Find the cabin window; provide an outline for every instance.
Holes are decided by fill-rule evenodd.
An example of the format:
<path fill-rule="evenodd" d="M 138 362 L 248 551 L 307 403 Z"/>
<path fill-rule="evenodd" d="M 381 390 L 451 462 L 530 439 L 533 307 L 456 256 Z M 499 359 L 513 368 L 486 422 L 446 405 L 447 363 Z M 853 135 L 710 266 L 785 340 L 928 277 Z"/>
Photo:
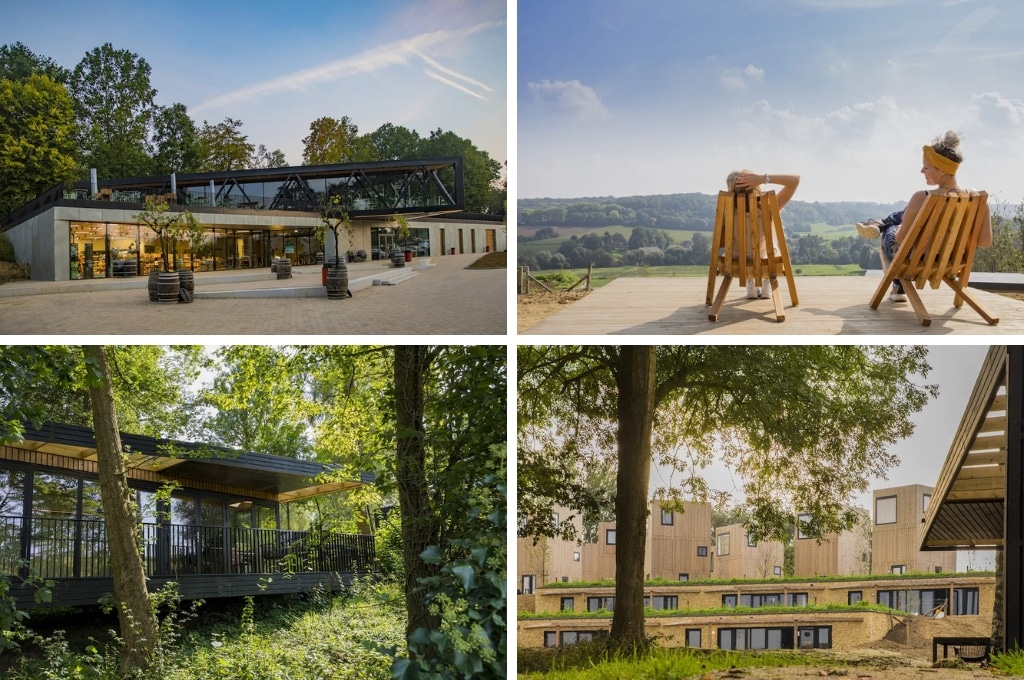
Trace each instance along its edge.
<path fill-rule="evenodd" d="M 798 514 L 797 521 L 797 539 L 807 539 L 812 537 L 805 531 L 805 528 L 810 524 L 812 519 L 811 515 L 802 513 L 803 514 Z"/>
<path fill-rule="evenodd" d="M 702 631 L 699 629 L 686 629 L 686 646 L 693 648 L 701 648 L 701 641 Z"/>
<path fill-rule="evenodd" d="M 922 508 L 921 512 L 926 513 L 931 498 L 931 494 L 923 494 L 922 499 Z"/>
<path fill-rule="evenodd" d="M 661 509 L 661 525 L 674 525 L 674 512 L 671 510 Z"/>
<path fill-rule="evenodd" d="M 527 595 L 535 593 L 535 575 L 524 575 L 522 578 L 522 593 Z"/>
<path fill-rule="evenodd" d="M 848 604 L 851 605 L 857 604 L 863 600 L 863 591 L 848 591 Z"/>
<path fill-rule="evenodd" d="M 33 476 L 32 521 L 30 567 L 52 578 L 74 578 L 74 561 L 77 507 L 79 491 L 79 479 L 75 477 L 35 472 Z"/>
<path fill-rule="evenodd" d="M 897 520 L 897 501 L 896 496 L 890 496 L 888 497 L 878 498 L 876 501 L 875 524 L 878 525 L 895 524 Z"/>
<path fill-rule="evenodd" d="M 616 545 L 616 529 L 606 529 L 606 545 Z"/>
<path fill-rule="evenodd" d="M 799 649 L 831 649 L 831 626 L 818 626 L 814 627 L 798 627 Z"/>
<path fill-rule="evenodd" d="M 560 611 L 574 611 L 574 597 L 562 597 L 560 600 Z"/>
<path fill-rule="evenodd" d="M 24 497 L 25 473 L 20 471 L 0 469 L 0 572 L 11 574 L 17 572 L 17 563 L 20 558 L 20 542 L 21 530 L 24 513 Z"/>
<path fill-rule="evenodd" d="M 717 538 L 717 554 L 720 556 L 725 556 L 729 555 L 731 550 L 730 535 L 728 532 L 723 534 L 719 534 Z"/>
<path fill-rule="evenodd" d="M 708 557 L 708 546 L 697 546 L 697 557 Z"/>
<path fill-rule="evenodd" d="M 977 615 L 979 612 L 979 588 L 953 588 L 953 615 Z"/>

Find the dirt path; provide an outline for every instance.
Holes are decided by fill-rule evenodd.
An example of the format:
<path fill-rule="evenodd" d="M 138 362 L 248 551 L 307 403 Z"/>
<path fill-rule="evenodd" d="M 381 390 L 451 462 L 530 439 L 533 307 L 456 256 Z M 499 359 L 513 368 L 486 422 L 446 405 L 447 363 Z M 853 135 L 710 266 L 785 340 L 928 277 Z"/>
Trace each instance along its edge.
<path fill-rule="evenodd" d="M 576 290 L 567 292 L 559 291 L 552 293 L 539 289 L 528 294 L 518 295 L 517 306 L 517 331 L 521 332 L 530 328 L 551 315 L 587 295 L 586 291 Z"/>

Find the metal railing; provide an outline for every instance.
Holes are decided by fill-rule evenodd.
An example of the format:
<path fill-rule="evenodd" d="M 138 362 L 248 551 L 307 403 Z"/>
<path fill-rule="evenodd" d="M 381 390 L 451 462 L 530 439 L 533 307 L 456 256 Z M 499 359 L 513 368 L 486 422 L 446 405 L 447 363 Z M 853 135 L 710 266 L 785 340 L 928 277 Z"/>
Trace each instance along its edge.
<path fill-rule="evenodd" d="M 366 573 L 372 570 L 375 557 L 373 536 L 239 527 L 196 526 L 161 523 L 142 523 L 139 536 L 146 576 L 211 575 L 310 572 Z M 111 576 L 104 520 L 88 520 L 0 516 L 0 573 L 17 574 L 25 560 L 35 574 L 43 578 L 62 579 Z"/>

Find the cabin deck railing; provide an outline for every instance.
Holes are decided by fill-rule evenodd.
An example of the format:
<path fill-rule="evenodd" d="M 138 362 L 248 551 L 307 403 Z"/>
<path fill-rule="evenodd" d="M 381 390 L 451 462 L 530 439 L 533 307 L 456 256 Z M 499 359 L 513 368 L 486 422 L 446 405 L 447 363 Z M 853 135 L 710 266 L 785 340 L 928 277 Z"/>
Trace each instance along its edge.
<path fill-rule="evenodd" d="M 309 572 L 359 573 L 371 571 L 375 556 L 373 536 L 241 527 L 200 526 L 163 523 L 143 523 L 139 534 L 140 548 L 147 576 L 161 577 L 187 575 L 267 574 Z M 28 518 L 17 516 L 0 516 L 0 573 L 12 574 L 24 573 L 25 565 L 41 578 L 67 579 L 111 576 L 104 521 L 100 519 Z"/>

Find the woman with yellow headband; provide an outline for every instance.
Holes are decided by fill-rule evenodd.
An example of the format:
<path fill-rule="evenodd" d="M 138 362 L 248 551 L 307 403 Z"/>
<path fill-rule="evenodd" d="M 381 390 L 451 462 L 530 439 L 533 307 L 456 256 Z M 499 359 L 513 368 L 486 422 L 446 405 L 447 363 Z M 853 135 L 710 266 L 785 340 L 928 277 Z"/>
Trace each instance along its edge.
<path fill-rule="evenodd" d="M 937 187 L 934 191 L 940 194 L 961 190 L 956 180 L 956 172 L 963 158 L 959 149 L 960 139 L 954 131 L 948 131 L 945 135 L 936 138 L 931 145 L 923 145 L 923 166 L 921 170 L 927 185 Z M 882 235 L 882 245 L 888 259 L 893 259 L 903 237 L 930 191 L 918 191 L 913 195 L 904 211 L 892 214 L 881 222 L 873 220 L 856 224 L 861 236 L 872 239 Z M 991 244 L 991 233 L 990 216 L 986 205 L 978 245 L 983 247 Z M 896 280 L 889 300 L 896 302 L 907 301 L 901 282 Z"/>
<path fill-rule="evenodd" d="M 764 185 L 775 184 L 782 187 L 777 194 L 777 203 L 780 210 L 786 205 L 793 196 L 800 182 L 799 175 L 758 174 L 746 169 L 731 172 L 727 177 L 726 181 L 728 191 L 733 192 L 739 191 L 760 194 Z M 746 295 L 748 299 L 771 296 L 766 285 L 763 290 L 755 286 L 753 279 L 747 281 Z M 761 257 L 767 257 L 765 241 L 761 237 L 760 244 Z M 776 245 L 776 255 L 780 251 Z"/>

